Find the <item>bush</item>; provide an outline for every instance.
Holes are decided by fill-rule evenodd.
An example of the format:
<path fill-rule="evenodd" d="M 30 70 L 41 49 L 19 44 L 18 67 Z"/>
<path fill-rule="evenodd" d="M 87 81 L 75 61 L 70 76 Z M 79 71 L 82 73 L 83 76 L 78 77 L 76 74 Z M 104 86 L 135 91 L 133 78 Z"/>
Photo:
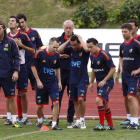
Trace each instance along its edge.
<path fill-rule="evenodd" d="M 138 21 L 140 21 L 140 1 L 133 1 L 133 2 L 129 0 L 127 0 L 127 1 L 122 4 L 122 5 L 117 8 L 117 10 L 113 13 L 109 13 L 109 16 L 108 21 L 112 22 L 121 23 L 127 22 L 129 19 L 134 18 Z"/>
<path fill-rule="evenodd" d="M 107 13 L 104 8 L 103 6 L 91 4 L 92 3 L 88 4 L 87 2 L 83 4 L 82 4 L 77 11 L 74 12 L 74 15 L 72 19 L 74 23 L 76 28 L 93 28 L 97 27 L 102 24 L 102 23 L 106 21 L 107 17 Z"/>
<path fill-rule="evenodd" d="M 81 3 L 85 1 L 86 0 L 62 0 L 60 1 L 68 6 L 69 6 L 73 4 Z"/>

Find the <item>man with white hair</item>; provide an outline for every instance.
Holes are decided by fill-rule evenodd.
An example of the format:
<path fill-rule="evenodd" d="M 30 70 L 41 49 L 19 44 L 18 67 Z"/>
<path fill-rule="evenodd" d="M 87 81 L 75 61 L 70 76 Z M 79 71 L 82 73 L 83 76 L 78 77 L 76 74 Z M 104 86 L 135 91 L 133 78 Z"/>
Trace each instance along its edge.
<path fill-rule="evenodd" d="M 59 93 L 59 111 L 60 113 L 61 103 L 62 99 L 65 88 L 67 85 L 67 93 L 69 97 L 69 85 L 70 63 L 69 55 L 62 53 L 64 54 L 60 54 L 60 63 L 61 75 L 61 79 L 62 89 Z M 59 41 L 60 41 L 59 46 L 60 46 L 72 37 L 74 28 L 74 24 L 73 21 L 69 20 L 67 20 L 63 23 L 63 27 L 64 31 L 60 37 L 58 37 Z M 74 106 L 73 101 L 69 100 L 68 110 L 67 121 L 68 125 L 72 125 L 73 123 L 74 110 Z M 47 124 L 45 125 L 50 126 L 52 125 L 52 121 L 51 121 Z M 70 42 L 67 46 L 71 46 Z M 57 124 L 59 120 L 60 119 L 58 119 Z M 52 107 L 53 109 L 53 106 Z"/>

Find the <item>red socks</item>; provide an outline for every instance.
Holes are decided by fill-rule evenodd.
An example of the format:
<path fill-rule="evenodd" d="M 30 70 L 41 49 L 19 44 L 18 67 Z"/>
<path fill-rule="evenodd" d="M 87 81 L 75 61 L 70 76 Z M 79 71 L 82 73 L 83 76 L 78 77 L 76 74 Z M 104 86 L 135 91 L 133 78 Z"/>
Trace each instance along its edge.
<path fill-rule="evenodd" d="M 105 113 L 105 109 L 104 105 L 100 106 L 96 106 L 98 107 L 98 111 L 99 115 L 100 124 L 104 126 L 104 121 Z"/>
<path fill-rule="evenodd" d="M 21 117 L 19 116 L 23 117 L 22 112 L 21 99 L 21 98 L 18 94 L 17 96 L 17 105 L 18 117 Z"/>
<path fill-rule="evenodd" d="M 112 117 L 111 113 L 110 108 L 106 108 L 108 109 L 105 109 L 105 117 L 107 121 L 109 126 L 113 127 Z"/>

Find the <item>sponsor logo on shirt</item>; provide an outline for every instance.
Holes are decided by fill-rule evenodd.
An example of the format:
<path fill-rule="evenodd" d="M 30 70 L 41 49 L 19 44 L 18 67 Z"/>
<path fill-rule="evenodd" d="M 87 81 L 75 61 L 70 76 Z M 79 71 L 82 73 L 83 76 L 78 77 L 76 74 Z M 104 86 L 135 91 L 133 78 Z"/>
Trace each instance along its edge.
<path fill-rule="evenodd" d="M 14 89 L 10 89 L 10 91 L 14 91 Z"/>
<path fill-rule="evenodd" d="M 76 62 L 72 61 L 71 60 L 71 65 L 72 67 L 76 67 L 80 68 L 81 62 L 82 61 L 74 61 Z"/>
<path fill-rule="evenodd" d="M 56 93 L 57 96 L 59 96 L 59 93 Z"/>
<path fill-rule="evenodd" d="M 79 91 L 85 93 L 85 90 L 81 90 Z"/>
<path fill-rule="evenodd" d="M 103 90 L 99 90 L 99 92 L 103 92 Z"/>
<path fill-rule="evenodd" d="M 48 74 L 53 75 L 54 73 L 54 69 L 52 68 L 48 68 L 44 67 L 43 70 L 43 72 Z"/>
<path fill-rule="evenodd" d="M 104 71 L 103 67 L 102 69 L 94 69 L 94 72 Z"/>
<path fill-rule="evenodd" d="M 41 62 L 46 63 L 46 61 L 44 60 Z"/>
<path fill-rule="evenodd" d="M 123 60 L 134 60 L 134 58 L 127 57 L 123 57 Z"/>
<path fill-rule="evenodd" d="M 132 90 L 136 89 L 134 87 L 130 87 L 131 91 Z"/>
<path fill-rule="evenodd" d="M 8 48 L 4 48 L 4 51 L 8 51 Z"/>

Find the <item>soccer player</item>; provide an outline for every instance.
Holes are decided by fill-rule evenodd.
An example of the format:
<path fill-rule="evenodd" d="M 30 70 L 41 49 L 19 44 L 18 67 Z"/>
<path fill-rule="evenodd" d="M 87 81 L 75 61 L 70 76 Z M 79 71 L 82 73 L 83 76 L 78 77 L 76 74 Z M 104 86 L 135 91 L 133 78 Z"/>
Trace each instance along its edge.
<path fill-rule="evenodd" d="M 8 23 L 10 30 L 10 32 L 8 34 L 9 37 L 14 39 L 17 44 L 18 45 L 21 56 L 21 62 L 20 66 L 19 79 L 17 81 L 18 93 L 19 93 L 21 97 L 21 101 L 23 112 L 23 122 L 24 120 L 23 124 L 27 125 L 31 125 L 33 124 L 29 122 L 27 118 L 27 108 L 28 104 L 26 92 L 27 92 L 27 73 L 25 63 L 25 51 L 30 52 L 28 53 L 34 54 L 35 52 L 35 48 L 34 48 L 30 39 L 27 34 L 20 31 L 18 31 L 19 21 L 15 16 L 10 16 L 9 23 Z M 7 104 L 7 116 L 9 115 L 8 119 L 9 117 L 10 119 L 10 114 L 8 105 L 8 101 Z M 7 122 L 6 120 L 5 125 Z"/>
<path fill-rule="evenodd" d="M 27 19 L 25 15 L 23 14 L 18 14 L 17 17 L 19 21 L 19 26 L 21 31 L 26 33 L 29 37 L 32 42 L 33 46 L 34 44 L 35 50 L 37 50 L 41 49 L 41 48 L 43 45 L 42 41 L 39 34 L 36 30 L 33 29 L 28 27 L 27 24 Z M 31 66 L 30 65 L 33 59 L 33 57 L 34 55 L 30 53 L 26 52 L 25 53 L 25 61 L 27 72 L 27 76 L 30 81 L 32 89 L 33 90 L 35 90 L 35 83 L 36 81 L 31 70 Z M 18 116 L 18 122 L 22 122 L 22 115 L 23 117 L 22 113 L 21 98 L 20 94 L 17 95 L 17 100 Z M 43 121 L 46 121 L 43 114 L 42 113 Z M 28 84 L 28 81 L 27 82 Z"/>
<path fill-rule="evenodd" d="M 120 71 L 122 74 L 122 80 L 123 96 L 128 99 L 128 104 L 130 112 L 131 117 L 130 118 L 130 124 L 129 124 L 126 126 L 122 127 L 122 129 L 127 129 L 127 128 L 131 130 L 139 129 L 138 118 L 138 103 L 136 98 L 137 92 L 137 87 L 139 75 L 140 69 L 139 71 L 140 63 L 140 42 L 139 42 L 135 39 L 132 36 L 132 25 L 128 23 L 125 23 L 121 26 L 123 38 L 125 39 L 125 42 L 121 44 L 120 49 L 119 65 Z"/>
<path fill-rule="evenodd" d="M 98 46 L 98 42 L 95 38 L 91 38 L 87 40 L 87 44 L 89 51 L 90 49 L 91 57 L 91 69 L 92 67 L 91 78 L 89 88 L 89 90 L 93 92 L 93 83 L 96 77 L 97 87 L 97 93 L 96 102 L 98 109 L 100 124 L 94 128 L 92 129 L 95 130 L 114 130 L 110 108 L 108 106 L 109 99 L 108 98 L 110 92 L 113 88 L 114 84 L 114 80 L 113 75 L 115 72 L 115 66 L 112 60 L 112 58 L 110 54 L 105 51 L 100 49 Z M 105 128 L 104 119 L 105 117 L 106 119 L 108 124 Z"/>
<path fill-rule="evenodd" d="M 131 19 L 127 22 L 132 25 L 132 34 L 133 38 L 137 39 L 136 40 L 140 41 L 140 35 L 137 34 L 137 33 L 139 26 L 138 22 L 134 19 Z M 128 98 L 124 98 L 125 106 L 127 114 L 127 119 L 125 121 L 120 123 L 120 125 L 126 125 L 130 123 L 130 117 L 131 117 L 128 104 Z M 137 93 L 137 98 L 140 104 L 140 84 L 139 82 Z M 118 83 L 119 83 L 119 72 L 120 74 L 119 67 L 117 73 L 117 74 L 115 78 L 115 82 Z"/>
<path fill-rule="evenodd" d="M 32 71 L 37 82 L 36 98 L 37 110 L 38 121 L 36 125 L 35 129 L 40 129 L 42 124 L 42 109 L 43 105 L 48 104 L 49 99 L 49 95 L 53 103 L 53 109 L 52 114 L 53 118 L 52 123 L 52 130 L 62 130 L 62 128 L 58 127 L 57 123 L 57 119 L 59 112 L 59 90 L 62 90 L 61 80 L 60 71 L 60 59 L 59 55 L 56 51 L 59 46 L 59 40 L 56 38 L 54 37 L 49 40 L 49 46 L 46 48 L 38 51 L 35 55 L 32 63 L 31 66 Z M 56 71 L 56 76 L 55 74 Z M 57 79 L 56 77 L 57 75 Z"/>
<path fill-rule="evenodd" d="M 0 22 L 0 62 L 1 60 L 0 67 L 0 87 L 2 87 L 4 92 L 5 96 L 6 97 L 9 104 L 9 109 L 12 115 L 12 121 L 11 123 L 11 118 L 7 118 L 10 120 L 8 120 L 9 124 L 13 124 L 12 126 L 17 128 L 21 128 L 21 127 L 16 121 L 16 105 L 14 97 L 15 95 L 15 83 L 18 79 L 18 73 L 20 70 L 20 57 L 18 47 L 13 39 L 11 39 L 8 37 L 7 36 L 5 24 L 1 21 Z"/>
<path fill-rule="evenodd" d="M 60 62 L 61 78 L 62 89 L 59 93 L 59 110 L 60 112 L 62 98 L 63 96 L 64 91 L 67 86 L 67 93 L 69 97 L 69 84 L 70 68 L 70 60 L 69 55 L 62 53 L 64 54 L 60 54 Z M 72 37 L 74 28 L 74 23 L 70 20 L 66 20 L 63 24 L 64 31 L 60 37 L 58 37 L 58 38 L 60 42 L 59 46 L 60 46 Z M 72 125 L 73 123 L 74 110 L 74 105 L 72 100 L 69 100 L 67 114 L 68 112 L 67 117 L 67 121 L 68 125 Z M 50 126 L 52 122 L 51 120 L 48 124 L 45 125 Z M 66 46 L 71 46 L 70 43 Z"/>
<path fill-rule="evenodd" d="M 69 89 L 69 100 L 73 100 L 75 110 L 77 119 L 75 124 L 71 125 L 73 126 L 69 126 L 66 128 L 79 128 L 84 129 L 86 128 L 84 116 L 85 116 L 85 110 L 86 106 L 85 102 L 86 98 L 87 85 L 89 84 L 89 79 L 87 70 L 87 66 L 90 54 L 86 44 L 82 39 L 80 36 L 73 35 L 69 40 L 64 43 L 58 48 L 58 52 L 61 53 L 65 53 L 69 55 L 70 55 L 70 70 Z M 70 42 L 71 46 L 67 46 Z"/>

